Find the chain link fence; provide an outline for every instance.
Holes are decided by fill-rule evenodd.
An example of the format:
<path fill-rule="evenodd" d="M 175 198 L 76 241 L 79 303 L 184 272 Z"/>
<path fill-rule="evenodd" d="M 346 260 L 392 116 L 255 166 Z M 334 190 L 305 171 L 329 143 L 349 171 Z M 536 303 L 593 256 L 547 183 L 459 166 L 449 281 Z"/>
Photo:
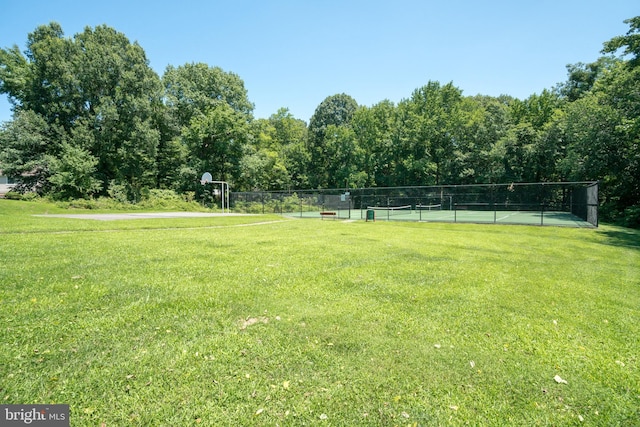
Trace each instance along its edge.
<path fill-rule="evenodd" d="M 348 189 L 333 189 L 263 192 L 231 192 L 230 204 L 234 212 L 276 214 L 304 218 L 370 219 L 381 220 L 451 222 L 498 223 L 591 227 L 598 227 L 598 182 L 562 182 L 558 183 L 523 183 L 476 185 L 428 186 Z"/>

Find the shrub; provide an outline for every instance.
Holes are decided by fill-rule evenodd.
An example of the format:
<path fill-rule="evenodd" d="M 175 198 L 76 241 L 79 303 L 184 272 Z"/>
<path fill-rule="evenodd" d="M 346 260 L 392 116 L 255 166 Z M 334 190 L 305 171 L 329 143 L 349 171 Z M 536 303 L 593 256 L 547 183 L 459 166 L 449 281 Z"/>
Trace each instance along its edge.
<path fill-rule="evenodd" d="M 10 200 L 21 200 L 23 199 L 23 195 L 20 193 L 16 191 L 10 191 L 4 195 L 4 198 Z"/>
<path fill-rule="evenodd" d="M 625 209 L 623 213 L 623 225 L 627 227 L 634 228 L 640 228 L 640 205 L 635 205 Z"/>

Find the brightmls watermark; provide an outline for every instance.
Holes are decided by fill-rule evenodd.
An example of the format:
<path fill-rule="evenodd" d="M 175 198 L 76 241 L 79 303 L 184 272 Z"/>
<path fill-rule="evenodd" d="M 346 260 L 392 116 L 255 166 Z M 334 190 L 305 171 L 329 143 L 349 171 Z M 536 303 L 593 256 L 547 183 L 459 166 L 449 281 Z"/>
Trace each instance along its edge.
<path fill-rule="evenodd" d="M 0 427 L 30 426 L 43 427 L 70 427 L 69 416 L 69 405 L 65 404 L 56 404 L 54 405 L 0 405 Z"/>

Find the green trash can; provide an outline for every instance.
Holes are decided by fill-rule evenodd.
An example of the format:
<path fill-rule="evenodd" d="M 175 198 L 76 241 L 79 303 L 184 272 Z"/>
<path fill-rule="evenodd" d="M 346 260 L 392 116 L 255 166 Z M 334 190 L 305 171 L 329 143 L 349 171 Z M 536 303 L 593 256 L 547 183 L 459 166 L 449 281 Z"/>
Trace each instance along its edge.
<path fill-rule="evenodd" d="M 375 223 L 375 211 L 371 209 L 370 209 L 366 211 L 366 221 L 374 221 Z"/>

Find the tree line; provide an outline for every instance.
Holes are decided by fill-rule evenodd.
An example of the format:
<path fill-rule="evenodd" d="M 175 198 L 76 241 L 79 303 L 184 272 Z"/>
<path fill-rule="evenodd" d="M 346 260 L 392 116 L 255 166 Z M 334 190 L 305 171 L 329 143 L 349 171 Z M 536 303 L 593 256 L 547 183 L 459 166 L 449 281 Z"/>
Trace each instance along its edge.
<path fill-rule="evenodd" d="M 198 180 L 204 170 L 229 183 L 234 191 L 307 189 L 312 188 L 378 187 L 459 184 L 600 180 L 601 184 L 601 218 L 640 227 L 640 16 L 625 21 L 630 31 L 603 43 L 602 57 L 592 63 L 567 65 L 568 80 L 523 100 L 508 96 L 466 96 L 453 84 L 430 81 L 396 104 L 386 99 L 372 106 L 361 106 L 348 94 L 335 94 L 320 102 L 308 124 L 282 108 L 267 119 L 256 119 L 243 81 L 238 75 L 199 62 L 167 67 L 162 77 L 151 69 L 143 48 L 109 26 L 88 27 L 72 37 L 66 37 L 58 23 L 41 26 L 28 35 L 24 53 L 16 46 L 0 49 L 0 93 L 6 94 L 13 106 L 13 118 L 0 127 L 0 170 L 17 181 L 20 187 L 59 199 L 111 196 L 131 201 L 139 200 L 150 189 L 168 189 L 179 193 L 203 191 Z"/>

